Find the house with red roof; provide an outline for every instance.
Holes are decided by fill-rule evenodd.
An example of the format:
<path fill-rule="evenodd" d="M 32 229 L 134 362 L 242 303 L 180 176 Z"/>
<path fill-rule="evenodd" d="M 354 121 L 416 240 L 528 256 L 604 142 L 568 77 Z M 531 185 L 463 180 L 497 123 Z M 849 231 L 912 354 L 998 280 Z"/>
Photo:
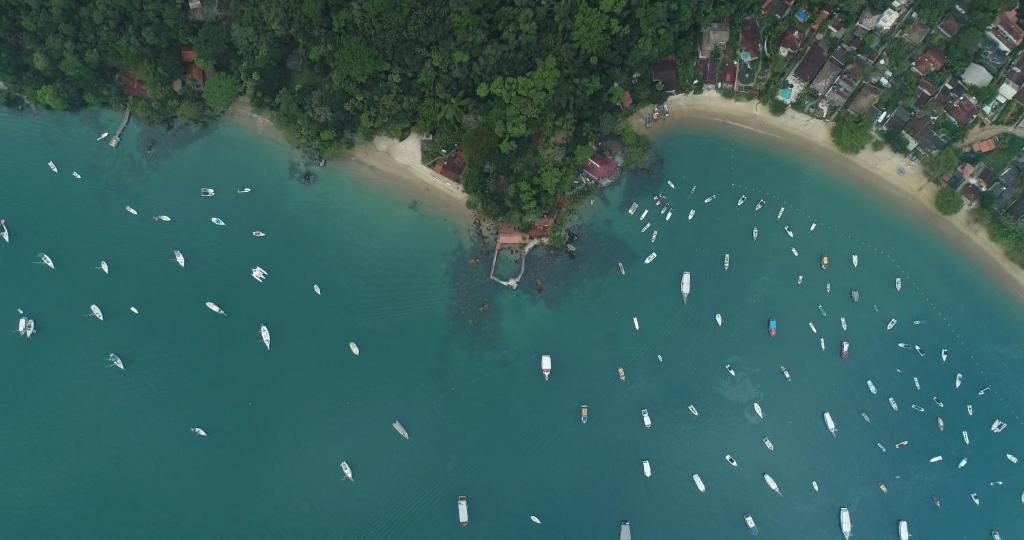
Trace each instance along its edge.
<path fill-rule="evenodd" d="M 747 17 L 741 22 L 740 41 L 740 59 L 745 62 L 750 62 L 759 58 L 760 54 L 761 40 L 761 33 L 760 28 L 756 20 L 752 17 Z"/>
<path fill-rule="evenodd" d="M 591 179 L 597 182 L 600 186 L 604 187 L 611 184 L 618 178 L 619 172 L 619 164 L 614 160 L 595 150 L 584 166 L 584 174 Z"/>
<path fill-rule="evenodd" d="M 995 136 L 987 139 L 977 142 L 971 145 L 971 150 L 977 153 L 985 153 L 990 152 L 996 149 L 998 145 Z"/>
<path fill-rule="evenodd" d="M 929 49 L 916 60 L 911 69 L 915 73 L 922 76 L 925 76 L 942 68 L 945 63 L 945 55 L 939 49 Z"/>
<path fill-rule="evenodd" d="M 794 70 L 793 76 L 800 81 L 806 84 L 811 83 L 819 72 L 828 58 L 829 54 L 827 47 L 820 40 L 811 46 L 801 61 Z"/>
<path fill-rule="evenodd" d="M 986 31 L 986 35 L 996 43 L 1001 50 L 1008 53 L 1020 45 L 1024 40 L 1024 30 L 1019 26 L 1016 8 L 1015 8 L 999 14 L 994 22 Z"/>
<path fill-rule="evenodd" d="M 722 83 L 724 87 L 734 87 L 737 77 L 737 67 L 735 63 L 730 63 L 725 66 L 722 72 Z"/>
<path fill-rule="evenodd" d="M 938 29 L 939 33 L 940 33 L 947 38 L 951 38 L 957 35 L 963 23 L 957 13 L 953 12 L 947 14 L 939 24 Z"/>
<path fill-rule="evenodd" d="M 803 34 L 796 28 L 791 27 L 781 34 L 779 45 L 779 54 L 784 57 L 790 54 L 794 54 L 799 50 L 803 43 Z"/>
<path fill-rule="evenodd" d="M 677 62 L 674 55 L 670 55 L 656 62 L 654 66 L 652 79 L 657 82 L 661 83 L 663 90 L 670 94 L 675 94 L 677 87 L 676 73 L 677 67 Z"/>
<path fill-rule="evenodd" d="M 830 12 L 826 10 L 822 9 L 818 14 L 814 21 L 810 27 L 812 31 L 817 31 L 824 22 L 829 18 Z"/>
<path fill-rule="evenodd" d="M 465 167 L 465 161 L 463 153 L 459 148 L 454 154 L 437 159 L 432 166 L 433 171 L 455 182 L 459 182 L 463 171 Z"/>
<path fill-rule="evenodd" d="M 945 109 L 947 116 L 955 122 L 960 127 L 964 127 L 970 124 L 977 117 L 979 110 L 976 102 L 972 95 L 961 95 L 953 100 Z"/>
<path fill-rule="evenodd" d="M 117 81 L 121 84 L 127 94 L 132 97 L 145 99 L 149 97 L 149 93 L 148 90 L 142 82 L 134 78 L 129 74 L 125 72 L 119 72 L 116 76 Z"/>

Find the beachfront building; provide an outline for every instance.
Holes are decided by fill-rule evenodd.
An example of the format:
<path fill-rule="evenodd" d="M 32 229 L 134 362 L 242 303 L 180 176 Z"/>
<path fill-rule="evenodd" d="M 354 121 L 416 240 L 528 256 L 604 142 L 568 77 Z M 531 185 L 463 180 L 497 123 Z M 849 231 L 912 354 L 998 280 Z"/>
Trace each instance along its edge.
<path fill-rule="evenodd" d="M 698 46 L 698 58 L 703 59 L 709 59 L 714 50 L 725 47 L 728 42 L 729 36 L 729 29 L 727 25 L 723 23 L 712 23 L 706 28 L 702 30 L 700 42 Z"/>
<path fill-rule="evenodd" d="M 674 54 L 661 59 L 655 63 L 653 70 L 652 80 L 658 83 L 667 94 L 675 94 L 677 89 L 676 73 L 677 67 L 677 62 Z"/>
<path fill-rule="evenodd" d="M 597 182 L 599 186 L 606 187 L 618 179 L 619 173 L 619 163 L 594 149 L 594 151 L 584 167 L 584 176 L 592 181 Z"/>
<path fill-rule="evenodd" d="M 461 149 L 459 149 L 450 155 L 441 157 L 436 160 L 431 168 L 436 173 L 454 182 L 461 182 L 461 176 L 465 166 L 465 162 L 464 155 Z"/>

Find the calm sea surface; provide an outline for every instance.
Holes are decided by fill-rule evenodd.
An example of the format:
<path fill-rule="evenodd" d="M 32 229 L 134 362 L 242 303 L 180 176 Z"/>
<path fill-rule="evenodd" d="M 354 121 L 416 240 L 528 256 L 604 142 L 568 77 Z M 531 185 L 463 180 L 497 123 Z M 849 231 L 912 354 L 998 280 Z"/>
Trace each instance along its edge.
<path fill-rule="evenodd" d="M 520 291 L 507 291 L 485 280 L 489 246 L 479 246 L 463 220 L 446 217 L 439 204 L 374 182 L 374 174 L 347 164 L 315 170 L 319 180 L 309 187 L 296 180 L 305 169 L 297 152 L 230 123 L 174 133 L 133 122 L 117 150 L 93 140 L 120 120 L 112 111 L 57 115 L 0 112 L 0 216 L 6 218 L 12 241 L 0 247 L 0 323 L 14 331 L 20 307 L 36 320 L 38 333 L 28 341 L 14 332 L 0 333 L 0 534 L 12 538 L 617 538 L 619 520 L 630 519 L 634 539 L 747 537 L 743 514 L 753 514 L 763 539 L 839 538 L 838 507 L 849 506 L 857 538 L 895 538 L 899 518 L 920 538 L 986 538 L 993 527 L 1007 539 L 1024 537 L 1022 466 L 1009 463 L 1006 452 L 1024 457 L 1024 313 L 979 266 L 879 196 L 798 156 L 727 131 L 679 130 L 658 140 L 664 169 L 626 179 L 585 207 L 576 260 L 557 254 L 534 255 Z M 458 527 L 455 499 L 469 496 L 471 525 Z M 693 290 L 685 307 L 678 292 L 681 271 L 692 272 Z M 651 199 L 665 193 L 675 215 L 667 223 Z M 542 352 L 555 358 L 551 380 L 545 383 L 538 367 Z M 344 482 L 337 465 L 344 459 L 352 465 L 356 482 Z M 83 316 L 94 302 L 104 310 L 105 322 Z M 270 272 L 262 285 L 248 275 L 256 264 Z M 272 331 L 271 352 L 259 340 L 261 322 Z M 55 271 L 34 263 L 40 251 L 54 258 Z M 122 356 L 124 372 L 106 366 L 111 351 Z M 900 341 L 923 346 L 925 358 L 895 345 Z M 783 498 L 766 488 L 764 472 L 777 480 Z M 825 410 L 836 419 L 836 439 L 824 427 Z M 390 426 L 397 418 L 412 435 L 405 441 Z M 1010 424 L 1000 435 L 988 430 L 995 417 Z M 768 317 L 778 318 L 779 336 L 767 336 Z M 848 361 L 838 358 L 842 340 L 852 343 Z M 654 427 L 644 429 L 640 409 L 649 408 Z M 188 259 L 184 270 L 172 261 L 174 248 Z M 206 310 L 205 301 L 219 303 L 227 317 Z M 580 424 L 579 405 L 589 404 L 589 423 Z M 708 492 L 695 489 L 692 474 L 700 473 Z M 199 187 L 216 188 L 215 198 L 200 198 Z M 645 457 L 653 466 L 651 479 L 640 473 Z M 654 225 L 641 234 L 643 208 Z M 355 340 L 363 353 L 354 358 L 346 344 Z M 827 272 L 818 267 L 822 253 L 832 258 Z M 642 208 L 632 217 L 624 211 L 635 200 Z M 851 303 L 849 289 L 860 289 L 861 303 Z M 107 260 L 111 274 L 94 269 Z"/>

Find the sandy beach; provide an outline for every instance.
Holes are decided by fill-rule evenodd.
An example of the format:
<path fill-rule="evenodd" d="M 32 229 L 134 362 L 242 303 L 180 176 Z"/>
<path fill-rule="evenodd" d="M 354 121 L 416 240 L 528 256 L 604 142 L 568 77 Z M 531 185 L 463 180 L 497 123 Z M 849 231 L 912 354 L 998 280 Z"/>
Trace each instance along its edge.
<path fill-rule="evenodd" d="M 696 123 L 701 122 L 724 124 L 769 138 L 779 145 L 806 153 L 810 147 L 817 158 L 826 160 L 845 172 L 844 176 L 881 190 L 893 200 L 902 201 L 907 209 L 965 249 L 972 258 L 985 266 L 1019 299 L 1024 300 L 1024 270 L 1006 257 L 1001 247 L 990 240 L 985 229 L 971 219 L 966 210 L 952 217 L 943 216 L 935 209 L 934 200 L 938 186 L 928 181 L 919 164 L 887 149 L 877 152 L 867 149 L 856 155 L 843 154 L 831 142 L 829 124 L 790 110 L 777 118 L 756 101 L 742 102 L 724 98 L 714 92 L 697 95 L 672 96 L 667 103 L 670 113 L 669 120 L 656 123 L 651 129 L 644 129 L 641 115 L 634 116 L 633 121 L 639 132 L 653 136 L 682 122 Z M 902 167 L 904 174 L 898 172 Z"/>

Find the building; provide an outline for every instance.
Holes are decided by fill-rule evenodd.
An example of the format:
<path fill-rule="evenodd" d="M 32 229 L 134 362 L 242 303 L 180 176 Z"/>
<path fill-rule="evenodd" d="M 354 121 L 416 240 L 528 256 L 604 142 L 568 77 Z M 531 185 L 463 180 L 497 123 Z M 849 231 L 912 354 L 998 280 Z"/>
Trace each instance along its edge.
<path fill-rule="evenodd" d="M 945 109 L 946 115 L 960 127 L 965 127 L 975 120 L 978 114 L 979 110 L 976 102 L 972 95 L 960 95 L 952 100 Z"/>
<path fill-rule="evenodd" d="M 653 80 L 660 83 L 664 91 L 670 94 L 675 94 L 677 87 L 676 77 L 677 63 L 675 55 L 671 55 L 656 62 L 653 69 Z"/>
<path fill-rule="evenodd" d="M 819 95 L 824 94 L 829 88 L 839 75 L 844 66 L 833 58 L 830 58 L 818 73 L 810 85 Z"/>
<path fill-rule="evenodd" d="M 769 16 L 773 16 L 777 18 L 785 18 L 793 7 L 795 0 L 765 0 L 762 5 L 761 10 L 762 14 Z"/>
<path fill-rule="evenodd" d="M 900 17 L 900 12 L 890 8 L 885 10 L 880 16 L 875 26 L 885 32 L 888 32 Z"/>
<path fill-rule="evenodd" d="M 971 145 L 971 151 L 978 153 L 986 153 L 995 150 L 998 146 L 995 136 L 987 139 L 977 142 Z"/>
<path fill-rule="evenodd" d="M 984 67 L 976 63 L 971 63 L 960 77 L 966 83 L 976 87 L 982 87 L 986 86 L 992 82 L 993 78 L 992 74 L 987 71 Z"/>
<path fill-rule="evenodd" d="M 711 54 L 715 49 L 723 47 L 727 44 L 729 36 L 729 29 L 727 25 L 723 23 L 712 23 L 701 32 L 701 39 L 698 48 L 698 58 L 704 59 L 709 58 Z"/>
<path fill-rule="evenodd" d="M 951 38 L 957 35 L 962 25 L 962 22 L 959 15 L 955 12 L 948 13 L 939 24 L 938 28 L 938 32 L 947 38 Z"/>
<path fill-rule="evenodd" d="M 735 63 L 729 63 L 722 69 L 722 78 L 721 80 L 723 87 L 733 87 L 736 85 L 737 77 L 737 67 Z"/>
<path fill-rule="evenodd" d="M 455 182 L 460 182 L 461 175 L 465 167 L 465 162 L 463 153 L 461 148 L 451 155 L 437 159 L 432 167 L 435 172 Z"/>
<path fill-rule="evenodd" d="M 937 49 L 929 49 L 916 60 L 911 69 L 915 73 L 922 76 L 925 76 L 942 68 L 945 63 L 945 57 L 943 53 Z"/>
<path fill-rule="evenodd" d="M 812 44 L 801 61 L 794 70 L 792 76 L 805 84 L 810 84 L 822 68 L 829 56 L 828 50 L 822 40 Z"/>
<path fill-rule="evenodd" d="M 756 80 L 757 72 L 757 68 L 756 64 L 741 62 L 737 66 L 738 68 L 737 79 L 736 83 L 737 89 L 747 89 L 753 86 Z"/>
<path fill-rule="evenodd" d="M 920 45 L 924 40 L 930 31 L 929 27 L 920 20 L 917 20 L 904 30 L 902 32 L 900 36 L 903 40 L 912 45 Z"/>
<path fill-rule="evenodd" d="M 1018 24 L 1018 16 L 1015 8 L 1004 12 L 1000 13 L 994 22 L 986 31 L 986 35 L 996 43 L 1003 52 L 1008 53 L 1020 45 L 1024 40 L 1024 30 Z"/>
<path fill-rule="evenodd" d="M 803 43 L 803 34 L 795 28 L 791 27 L 783 33 L 779 41 L 779 54 L 784 57 L 790 54 L 794 54 L 799 50 Z"/>
<path fill-rule="evenodd" d="M 868 114 L 878 100 L 881 93 L 881 89 L 869 84 L 863 87 L 848 109 L 856 114 L 863 115 Z"/>
<path fill-rule="evenodd" d="M 595 150 L 584 166 L 584 172 L 586 176 L 595 181 L 602 187 L 609 185 L 617 179 L 619 174 L 619 164 L 614 160 Z"/>
<path fill-rule="evenodd" d="M 702 80 L 705 89 L 714 89 L 718 82 L 718 64 L 710 59 L 699 59 L 697 62 L 697 70 Z"/>
<path fill-rule="evenodd" d="M 120 72 L 116 75 L 116 79 L 128 95 L 136 98 L 140 98 L 144 99 L 149 97 L 148 90 L 142 82 L 132 77 L 129 73 L 124 72 Z"/>
<path fill-rule="evenodd" d="M 760 58 L 761 36 L 760 28 L 756 20 L 752 17 L 748 17 L 743 20 L 741 24 L 740 39 L 740 59 L 744 62 L 750 62 Z"/>
<path fill-rule="evenodd" d="M 826 10 L 822 9 L 818 14 L 814 21 L 810 26 L 811 30 L 815 32 L 819 30 L 820 26 L 829 18 L 830 12 Z"/>
<path fill-rule="evenodd" d="M 881 15 L 873 13 L 871 10 L 866 8 L 862 12 L 854 28 L 854 35 L 860 38 L 862 38 L 877 26 Z"/>

